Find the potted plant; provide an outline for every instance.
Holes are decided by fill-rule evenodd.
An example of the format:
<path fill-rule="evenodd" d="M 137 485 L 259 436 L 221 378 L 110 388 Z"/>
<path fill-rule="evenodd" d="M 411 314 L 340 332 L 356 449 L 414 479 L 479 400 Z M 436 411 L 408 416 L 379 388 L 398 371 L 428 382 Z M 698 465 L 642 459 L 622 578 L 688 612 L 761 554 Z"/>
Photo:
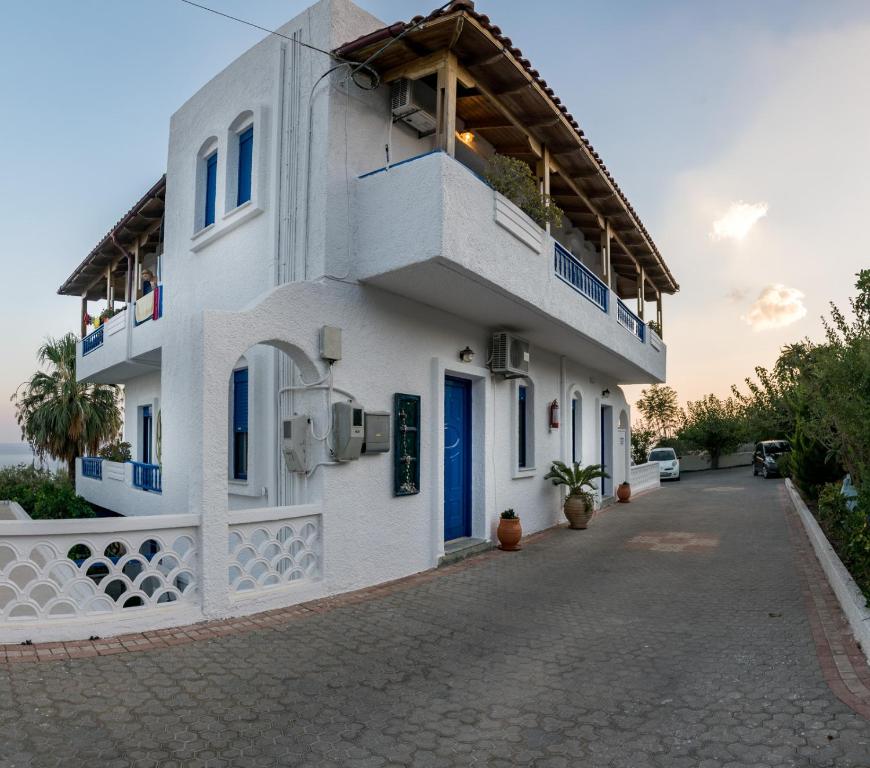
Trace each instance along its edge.
<path fill-rule="evenodd" d="M 513 509 L 508 509 L 501 513 L 501 516 L 497 531 L 497 536 L 499 540 L 500 544 L 499 548 L 505 551 L 515 551 L 521 549 L 519 545 L 522 535 L 521 523 L 519 518 L 515 513 Z"/>
<path fill-rule="evenodd" d="M 617 488 L 617 498 L 619 502 L 624 503 L 628 503 L 630 499 L 631 493 L 631 487 L 629 482 L 625 479 Z"/>
<path fill-rule="evenodd" d="M 593 480 L 610 477 L 599 463 L 582 467 L 576 461 L 570 466 L 560 461 L 554 461 L 549 472 L 544 478 L 551 480 L 555 486 L 564 485 L 568 494 L 565 499 L 563 511 L 569 522 L 569 527 L 573 529 L 585 529 L 594 510 L 594 497 L 588 489 L 594 489 Z"/>
<path fill-rule="evenodd" d="M 557 227 L 561 225 L 563 213 L 549 195 L 544 195 L 540 190 L 538 184 L 528 164 L 519 159 L 496 153 L 489 159 L 484 175 L 486 181 L 492 188 L 515 204 L 542 228 L 549 222 Z"/>

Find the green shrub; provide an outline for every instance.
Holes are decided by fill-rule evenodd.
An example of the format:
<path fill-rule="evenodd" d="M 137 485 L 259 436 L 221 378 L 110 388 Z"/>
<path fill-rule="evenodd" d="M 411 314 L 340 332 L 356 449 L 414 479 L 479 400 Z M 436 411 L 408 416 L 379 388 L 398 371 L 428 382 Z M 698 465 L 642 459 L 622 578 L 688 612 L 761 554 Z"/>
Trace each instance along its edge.
<path fill-rule="evenodd" d="M 646 463 L 649 452 L 656 440 L 656 435 L 654 430 L 642 424 L 636 424 L 632 429 L 630 435 L 632 461 L 638 465 Z"/>
<path fill-rule="evenodd" d="M 106 444 L 99 450 L 99 456 L 109 461 L 125 463 L 132 460 L 132 447 L 130 443 L 125 441 L 117 441 Z"/>
<path fill-rule="evenodd" d="M 0 498 L 15 501 L 34 519 L 59 519 L 95 517 L 95 512 L 83 498 L 75 494 L 74 488 L 65 474 L 54 474 L 46 470 L 24 465 L 0 468 Z"/>
<path fill-rule="evenodd" d="M 51 483 L 45 485 L 38 491 L 36 501 L 31 517 L 36 520 L 57 519 L 91 518 L 96 516 L 94 510 L 83 497 L 77 495 L 72 487 L 65 483 Z"/>
<path fill-rule="evenodd" d="M 656 443 L 654 447 L 666 447 L 673 448 L 678 457 L 680 457 L 688 453 L 690 449 L 686 441 L 678 437 L 673 437 L 669 438 L 663 438 Z"/>
<path fill-rule="evenodd" d="M 845 566 L 866 597 L 870 598 L 870 524 L 868 524 L 868 512 L 870 512 L 870 493 L 860 493 L 854 508 L 850 510 L 838 484 L 829 484 L 822 487 L 819 497 L 817 518 L 826 535 Z"/>
<path fill-rule="evenodd" d="M 486 181 L 490 186 L 513 202 L 540 226 L 543 227 L 548 222 L 560 227 L 563 213 L 550 197 L 541 192 L 529 166 L 523 161 L 503 155 L 495 154 L 488 161 L 484 176 Z"/>
<path fill-rule="evenodd" d="M 792 450 L 790 461 L 791 476 L 804 493 L 813 500 L 818 499 L 824 485 L 835 482 L 844 475 L 844 471 L 822 443 L 808 435 L 803 425 L 804 419 L 799 416 L 796 421 L 795 430 L 791 440 Z"/>

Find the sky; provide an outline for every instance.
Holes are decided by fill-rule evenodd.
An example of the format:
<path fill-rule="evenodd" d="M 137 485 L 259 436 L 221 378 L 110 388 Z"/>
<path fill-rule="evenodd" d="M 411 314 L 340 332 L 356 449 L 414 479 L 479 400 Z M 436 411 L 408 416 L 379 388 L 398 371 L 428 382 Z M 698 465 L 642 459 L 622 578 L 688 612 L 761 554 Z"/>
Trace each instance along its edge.
<path fill-rule="evenodd" d="M 870 81 L 870 4 L 863 1 L 737 0 L 727 3 L 699 3 L 694 0 L 552 0 L 531 7 L 545 12 L 530 15 L 528 0 L 478 0 L 477 5 L 519 46 L 572 112 L 640 215 L 682 288 L 664 301 L 664 335 L 668 348 L 668 381 L 683 402 L 709 392 L 724 395 L 758 365 L 771 366 L 782 346 L 805 336 L 819 340 L 829 300 L 846 308 L 858 269 L 870 266 L 866 220 L 870 205 L 870 107 L 865 84 Z M 202 85 L 264 34 L 173 0 L 30 0 L 5 4 L 0 39 L 0 145 L 4 146 L 0 191 L 0 315 L 5 331 L 0 342 L 0 443 L 20 438 L 9 397 L 36 367 L 36 350 L 46 337 L 78 329 L 79 299 L 56 296 L 57 288 L 117 220 L 165 170 L 169 117 Z M 213 7 L 275 29 L 309 4 L 297 0 L 205 0 Z M 432 10 L 416 0 L 362 0 L 361 5 L 388 23 Z"/>

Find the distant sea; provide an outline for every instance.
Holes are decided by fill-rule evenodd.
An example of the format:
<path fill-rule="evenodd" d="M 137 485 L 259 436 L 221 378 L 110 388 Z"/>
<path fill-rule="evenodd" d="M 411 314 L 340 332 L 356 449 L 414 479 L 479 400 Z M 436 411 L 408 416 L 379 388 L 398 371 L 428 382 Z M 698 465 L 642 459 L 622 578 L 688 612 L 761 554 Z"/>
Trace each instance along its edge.
<path fill-rule="evenodd" d="M 0 467 L 9 466 L 15 466 L 21 464 L 29 465 L 35 462 L 36 466 L 40 466 L 40 462 L 34 455 L 29 445 L 25 443 L 0 443 Z M 63 463 L 47 457 L 45 461 L 42 465 L 46 468 L 54 470 L 62 466 Z"/>

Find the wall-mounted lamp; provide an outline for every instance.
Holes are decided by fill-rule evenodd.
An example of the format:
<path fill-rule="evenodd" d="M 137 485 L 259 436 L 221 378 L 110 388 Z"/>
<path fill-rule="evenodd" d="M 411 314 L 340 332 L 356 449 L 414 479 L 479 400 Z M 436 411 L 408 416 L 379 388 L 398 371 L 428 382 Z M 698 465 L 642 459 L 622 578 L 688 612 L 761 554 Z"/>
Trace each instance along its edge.
<path fill-rule="evenodd" d="M 610 390 L 608 389 L 604 389 L 601 394 L 603 399 L 604 398 L 609 398 L 610 394 Z"/>
<path fill-rule="evenodd" d="M 470 131 L 464 131 L 459 133 L 459 137 L 464 143 L 469 145 L 473 142 L 474 138 L 474 134 Z"/>
<path fill-rule="evenodd" d="M 459 358 L 461 362 L 466 363 L 470 363 L 473 361 L 475 353 L 470 347 L 467 346 L 459 352 Z"/>

